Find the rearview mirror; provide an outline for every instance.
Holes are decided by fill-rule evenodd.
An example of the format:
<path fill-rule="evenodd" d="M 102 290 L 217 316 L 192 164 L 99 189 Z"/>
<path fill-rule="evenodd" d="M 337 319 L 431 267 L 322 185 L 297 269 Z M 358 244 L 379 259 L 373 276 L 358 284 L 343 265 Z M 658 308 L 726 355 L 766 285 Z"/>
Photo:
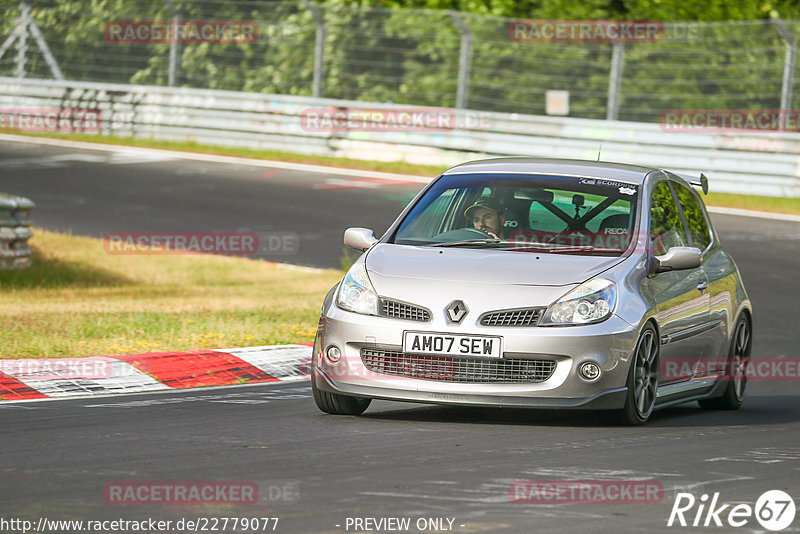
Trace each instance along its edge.
<path fill-rule="evenodd" d="M 370 248 L 377 240 L 373 230 L 365 228 L 355 227 L 353 228 L 348 228 L 344 234 L 344 244 L 349 247 L 359 250 L 364 251 Z"/>
<path fill-rule="evenodd" d="M 533 200 L 539 202 L 553 202 L 554 198 L 554 194 L 552 191 L 542 190 L 531 192 L 527 190 L 517 190 L 514 194 L 514 199 L 523 200 Z"/>
<path fill-rule="evenodd" d="M 700 267 L 702 259 L 701 252 L 698 248 L 692 247 L 672 247 L 663 255 L 655 257 L 655 272 L 658 273 L 677 270 L 685 270 Z"/>

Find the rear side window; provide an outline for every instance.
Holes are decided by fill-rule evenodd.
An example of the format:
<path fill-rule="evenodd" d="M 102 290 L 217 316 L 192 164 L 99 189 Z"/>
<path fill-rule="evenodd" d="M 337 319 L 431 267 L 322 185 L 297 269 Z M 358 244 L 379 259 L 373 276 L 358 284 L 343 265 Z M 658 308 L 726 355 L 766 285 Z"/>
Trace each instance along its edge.
<path fill-rule="evenodd" d="M 673 183 L 673 187 L 685 215 L 689 230 L 689 236 L 691 241 L 691 245 L 703 251 L 710 245 L 711 241 L 709 228 L 701 206 L 699 201 L 693 192 L 684 186 L 678 183 Z"/>
<path fill-rule="evenodd" d="M 650 220 L 650 233 L 651 249 L 654 255 L 663 255 L 673 246 L 689 246 L 679 214 L 678 208 L 675 202 L 667 182 L 660 182 L 654 189 L 651 205 Z"/>

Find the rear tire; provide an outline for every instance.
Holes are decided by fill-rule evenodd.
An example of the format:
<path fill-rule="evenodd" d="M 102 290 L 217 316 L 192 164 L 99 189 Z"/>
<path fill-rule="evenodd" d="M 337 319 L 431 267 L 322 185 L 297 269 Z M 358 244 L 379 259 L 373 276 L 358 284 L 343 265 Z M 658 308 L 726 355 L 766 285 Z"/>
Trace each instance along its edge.
<path fill-rule="evenodd" d="M 658 385 L 659 371 L 660 344 L 654 328 L 651 324 L 647 324 L 640 335 L 635 348 L 633 359 L 630 365 L 627 382 L 627 393 L 624 407 L 618 414 L 618 418 L 621 423 L 628 425 L 641 425 L 647 421 L 655 407 L 656 390 Z"/>
<path fill-rule="evenodd" d="M 752 340 L 750 324 L 746 316 L 741 315 L 737 321 L 729 351 L 725 374 L 722 379 L 728 381 L 722 396 L 698 401 L 699 405 L 704 409 L 725 410 L 736 410 L 742 405 L 747 381 L 746 370 L 749 363 Z"/>
<path fill-rule="evenodd" d="M 320 410 L 326 413 L 336 415 L 360 415 L 367 409 L 371 402 L 370 398 L 355 397 L 326 392 L 317 388 L 316 383 L 316 378 L 312 375 L 312 392 L 315 403 Z"/>

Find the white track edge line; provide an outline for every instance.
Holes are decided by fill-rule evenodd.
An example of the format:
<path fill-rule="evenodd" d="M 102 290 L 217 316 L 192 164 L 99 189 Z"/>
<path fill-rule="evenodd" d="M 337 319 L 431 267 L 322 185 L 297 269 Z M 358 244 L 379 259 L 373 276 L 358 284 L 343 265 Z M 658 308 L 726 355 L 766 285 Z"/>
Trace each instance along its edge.
<path fill-rule="evenodd" d="M 354 169 L 256 159 L 242 157 L 226 156 L 162 149 L 148 148 L 123 145 L 111 145 L 98 143 L 47 138 L 22 136 L 10 134 L 0 134 L 0 141 L 10 141 L 57 146 L 114 152 L 126 150 L 190 160 L 237 164 L 347 176 L 375 178 L 395 181 L 400 180 L 417 182 L 421 184 L 428 183 L 434 178 L 420 176 Z M 796 222 L 800 222 L 800 215 L 787 214 L 735 208 L 720 207 L 711 205 L 707 207 L 709 212 L 730 215 L 755 217 Z"/>
<path fill-rule="evenodd" d="M 410 181 L 422 184 L 430 182 L 433 178 L 412 175 L 336 167 L 258 159 L 234 156 L 227 156 L 163 149 L 140 147 L 124 145 L 113 145 L 98 143 L 47 138 L 22 136 L 10 134 L 0 134 L 0 141 L 23 142 L 27 143 L 112 152 L 127 151 L 164 156 L 170 156 L 177 159 L 184 159 L 272 168 L 356 177 L 376 178 L 394 181 Z"/>
<path fill-rule="evenodd" d="M 707 210 L 712 213 L 728 215 L 763 218 L 768 219 L 785 221 L 800 222 L 800 215 L 789 214 L 774 212 L 769 212 L 736 208 L 732 208 L 715 206 L 708 206 Z"/>

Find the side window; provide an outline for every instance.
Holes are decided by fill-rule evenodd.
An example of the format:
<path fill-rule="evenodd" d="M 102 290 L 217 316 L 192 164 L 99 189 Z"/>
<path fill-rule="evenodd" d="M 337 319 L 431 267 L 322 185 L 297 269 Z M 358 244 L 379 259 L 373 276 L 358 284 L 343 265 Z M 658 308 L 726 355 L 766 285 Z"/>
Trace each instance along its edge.
<path fill-rule="evenodd" d="M 673 187 L 677 196 L 682 209 L 686 217 L 692 246 L 696 247 L 702 251 L 710 244 L 711 240 L 709 228 L 699 201 L 691 190 L 682 185 L 677 183 L 673 183 Z"/>
<path fill-rule="evenodd" d="M 650 216 L 650 233 L 651 249 L 654 255 L 661 255 L 667 252 L 670 247 L 677 246 L 689 246 L 685 234 L 678 210 L 668 185 L 666 182 L 660 182 L 655 188 L 652 196 Z"/>

